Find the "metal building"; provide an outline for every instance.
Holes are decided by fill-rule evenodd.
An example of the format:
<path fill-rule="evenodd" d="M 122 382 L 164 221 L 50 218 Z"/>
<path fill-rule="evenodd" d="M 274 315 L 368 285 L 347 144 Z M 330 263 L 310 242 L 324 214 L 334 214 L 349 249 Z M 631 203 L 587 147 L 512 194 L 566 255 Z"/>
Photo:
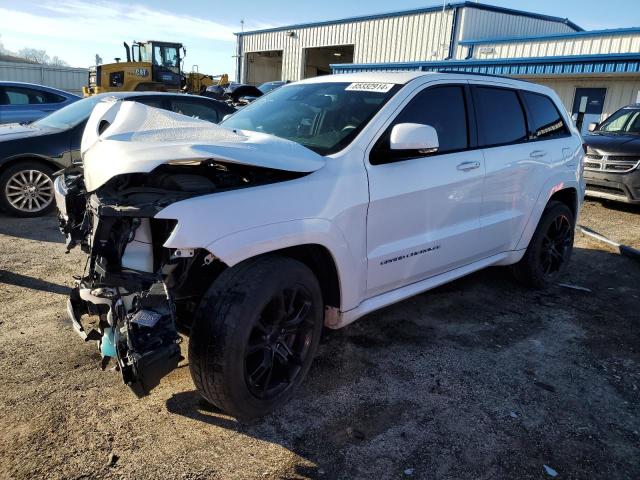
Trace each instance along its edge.
<path fill-rule="evenodd" d="M 339 20 L 293 25 L 269 29 L 237 33 L 237 67 L 236 78 L 245 83 L 256 84 L 273 80 L 296 80 L 331 73 L 330 65 L 334 63 L 357 63 L 406 62 L 454 58 L 463 48 L 460 43 L 470 39 L 520 35 L 540 35 L 581 31 L 580 27 L 565 19 L 469 2 L 459 2 L 414 10 L 349 18 Z"/>
<path fill-rule="evenodd" d="M 325 22 L 302 24 L 237 34 L 238 59 L 236 77 L 245 82 L 255 84 L 270 80 L 297 80 L 331 72 L 340 73 L 358 71 L 422 70 L 426 71 L 449 70 L 513 76 L 548 85 L 556 90 L 569 112 L 579 117 L 583 133 L 591 121 L 599 122 L 622 106 L 640 101 L 640 28 L 631 28 L 585 31 L 567 19 L 469 2 L 459 2 L 427 8 Z"/>
<path fill-rule="evenodd" d="M 43 85 L 62 90 L 82 96 L 82 86 L 86 84 L 88 76 L 88 69 L 67 67 L 62 67 L 25 62 L 5 61 L 0 60 L 0 81 L 16 81 L 32 83 Z"/>

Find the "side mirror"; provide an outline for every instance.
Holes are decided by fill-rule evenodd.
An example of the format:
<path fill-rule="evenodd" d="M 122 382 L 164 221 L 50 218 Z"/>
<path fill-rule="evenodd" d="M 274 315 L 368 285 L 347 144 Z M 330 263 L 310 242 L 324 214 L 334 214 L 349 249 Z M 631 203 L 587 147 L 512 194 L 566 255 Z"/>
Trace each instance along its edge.
<path fill-rule="evenodd" d="M 439 145 L 438 135 L 436 131 L 432 126 L 412 123 L 402 123 L 394 126 L 391 132 L 390 139 L 390 150 L 416 150 L 420 153 L 424 154 L 433 153 L 438 151 Z"/>
<path fill-rule="evenodd" d="M 595 131 L 597 128 L 598 124 L 596 123 L 590 123 L 588 126 L 588 131 L 591 132 Z"/>

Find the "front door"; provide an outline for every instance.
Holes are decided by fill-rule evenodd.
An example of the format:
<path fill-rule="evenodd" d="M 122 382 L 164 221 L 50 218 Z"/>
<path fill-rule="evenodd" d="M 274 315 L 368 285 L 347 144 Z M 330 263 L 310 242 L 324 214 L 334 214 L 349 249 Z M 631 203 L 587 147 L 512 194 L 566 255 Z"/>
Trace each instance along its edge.
<path fill-rule="evenodd" d="M 478 259 L 482 254 L 480 246 L 474 240 L 479 235 L 484 173 L 484 161 L 482 151 L 468 149 L 475 140 L 475 129 L 470 129 L 466 113 L 469 105 L 466 85 L 441 85 L 427 88 L 415 95 L 378 140 L 372 150 L 367 163 L 370 197 L 367 221 L 367 298 L 451 270 Z M 402 123 L 417 123 L 434 126 L 439 138 L 439 150 L 432 154 L 390 150 L 390 133 L 393 126 Z"/>
<path fill-rule="evenodd" d="M 572 111 L 572 116 L 576 123 L 578 129 L 582 135 L 588 134 L 588 127 L 590 123 L 599 123 L 602 115 L 606 92 L 606 88 L 576 88 Z"/>

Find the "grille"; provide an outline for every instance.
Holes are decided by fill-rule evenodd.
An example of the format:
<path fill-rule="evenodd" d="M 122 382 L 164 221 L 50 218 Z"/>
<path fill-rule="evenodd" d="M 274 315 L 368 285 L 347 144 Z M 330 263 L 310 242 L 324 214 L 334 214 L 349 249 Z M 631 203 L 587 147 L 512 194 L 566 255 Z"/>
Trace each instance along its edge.
<path fill-rule="evenodd" d="M 591 153 L 586 155 L 585 162 L 585 170 L 605 172 L 624 173 L 629 172 L 637 168 L 640 164 L 640 157 L 636 156 L 612 156 L 592 154 Z"/>

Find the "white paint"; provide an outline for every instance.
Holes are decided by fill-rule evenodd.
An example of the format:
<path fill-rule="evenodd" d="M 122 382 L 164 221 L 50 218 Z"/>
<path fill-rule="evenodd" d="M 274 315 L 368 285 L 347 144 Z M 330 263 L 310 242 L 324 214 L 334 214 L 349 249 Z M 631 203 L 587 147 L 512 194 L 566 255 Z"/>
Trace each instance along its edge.
<path fill-rule="evenodd" d="M 177 225 L 163 246 L 173 249 L 204 248 L 230 267 L 254 256 L 297 245 L 314 244 L 326 247 L 337 265 L 341 295 L 340 315 L 330 326 L 341 327 L 369 312 L 490 265 L 508 265 L 520 260 L 551 194 L 561 188 L 575 188 L 582 200 L 585 187 L 580 173 L 581 139 L 564 111 L 563 116 L 573 135 L 563 139 L 429 156 L 382 165 L 369 164 L 369 151 L 405 105 L 423 89 L 452 82 L 477 84 L 490 82 L 473 76 L 411 73 L 387 74 L 363 73 L 309 79 L 305 83 L 334 82 L 366 82 L 404 84 L 343 151 L 324 157 L 308 155 L 284 142 L 268 141 L 272 165 L 294 169 L 304 165 L 309 174 L 295 180 L 200 196 L 170 204 L 155 217 L 177 220 Z M 118 130 L 137 112 L 122 110 L 97 144 L 120 143 L 116 171 L 130 171 L 141 167 L 138 156 L 145 158 L 144 168 L 170 161 L 175 154 L 182 158 L 183 150 L 172 145 L 148 151 L 148 145 L 163 145 L 163 140 L 137 144 L 135 139 L 138 132 L 145 139 L 146 130 Z M 267 158 L 254 147 L 250 156 L 242 147 L 252 135 L 245 132 L 224 142 L 231 159 L 235 144 L 243 162 L 268 166 Z M 90 177 L 107 166 L 114 171 L 114 149 L 96 150 L 84 172 Z M 503 78 L 490 83 L 548 94 L 559 105 L 559 98 L 547 87 Z M 456 166 L 466 162 L 479 162 L 479 168 L 461 172 Z M 546 150 L 544 158 L 524 155 L 533 150 Z M 195 142 L 186 141 L 184 147 L 197 151 Z"/>
<path fill-rule="evenodd" d="M 325 163 L 323 157 L 294 142 L 256 132 L 232 131 L 206 121 L 151 107 L 135 102 L 108 101 L 97 104 L 87 123 L 81 145 L 87 191 L 92 192 L 117 175 L 128 173 L 142 173 L 149 172 L 163 163 L 200 161 L 212 158 L 227 162 L 253 165 L 300 172 L 309 172 L 321 168 Z M 111 125 L 99 135 L 98 130 L 104 120 Z"/>
<path fill-rule="evenodd" d="M 374 166 L 367 163 L 368 151 L 402 107 L 421 89 L 445 81 L 471 79 L 462 75 L 447 78 L 439 74 L 395 74 L 396 79 L 403 77 L 409 84 L 393 97 L 350 146 L 326 159 L 326 166 L 305 177 L 292 181 L 194 198 L 173 204 L 158 214 L 158 218 L 177 219 L 178 225 L 164 246 L 171 248 L 205 248 L 230 266 L 258 254 L 296 245 L 313 243 L 325 246 L 335 259 L 340 279 L 342 315 L 335 326 L 342 326 L 371 311 L 488 265 L 514 263 L 522 256 L 549 197 L 559 188 L 575 187 L 582 199 L 584 188 L 580 175 L 581 141 L 573 127 L 571 138 L 525 145 L 527 150 L 547 148 L 550 153 L 545 159 L 531 162 L 509 161 L 509 147 L 495 153 L 490 149 L 463 152 Z M 486 194 L 484 156 L 493 154 L 500 165 L 492 169 L 493 205 L 488 209 L 483 199 Z M 544 87 L 510 80 L 500 80 L 502 86 L 514 86 L 548 94 L 558 103 L 558 97 Z M 352 80 L 387 82 L 394 74 L 359 74 Z M 480 161 L 483 167 L 466 173 L 454 167 L 464 161 Z M 343 81 L 346 76 L 315 78 L 306 82 Z M 559 146 L 570 149 L 571 154 L 561 158 L 555 154 Z M 397 257 L 404 257 L 402 261 L 384 262 Z M 515 179 L 521 183 L 509 189 Z M 571 123 L 565 112 L 565 122 Z"/>

